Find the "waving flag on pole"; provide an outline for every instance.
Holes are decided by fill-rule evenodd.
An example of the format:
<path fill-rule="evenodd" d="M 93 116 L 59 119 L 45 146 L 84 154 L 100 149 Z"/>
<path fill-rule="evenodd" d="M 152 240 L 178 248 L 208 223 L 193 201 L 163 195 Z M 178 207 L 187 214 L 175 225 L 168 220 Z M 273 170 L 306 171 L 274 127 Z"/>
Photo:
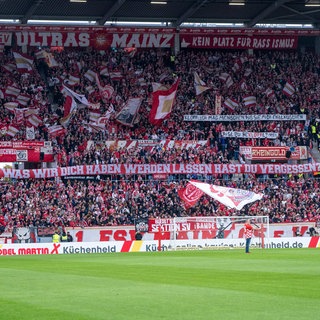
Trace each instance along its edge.
<path fill-rule="evenodd" d="M 295 88 L 290 81 L 287 81 L 283 89 L 283 92 L 287 97 L 291 97 L 295 92 Z"/>
<path fill-rule="evenodd" d="M 67 95 L 71 96 L 78 101 L 78 102 L 87 106 L 89 105 L 89 103 L 87 99 L 84 94 L 79 94 L 75 92 L 69 88 L 67 86 L 63 85 L 61 91 L 61 92 L 66 94 Z"/>
<path fill-rule="evenodd" d="M 201 79 L 197 72 L 194 72 L 194 84 L 196 92 L 196 95 L 198 95 L 209 89 L 211 88 L 208 86 L 206 86 L 205 82 L 201 80 Z"/>
<path fill-rule="evenodd" d="M 15 59 L 16 65 L 18 71 L 27 72 L 29 72 L 33 70 L 33 58 L 25 54 L 20 53 L 16 52 L 13 52 L 13 55 Z"/>
<path fill-rule="evenodd" d="M 262 199 L 263 195 L 255 193 L 251 191 L 240 189 L 224 187 L 201 182 L 194 181 L 190 181 L 191 184 L 199 189 L 217 201 L 221 203 L 230 208 L 234 208 L 240 211 L 245 205 Z"/>
<path fill-rule="evenodd" d="M 179 83 L 179 79 L 177 79 L 175 83 L 172 85 L 170 89 L 162 91 L 159 90 L 152 93 L 152 108 L 149 115 L 149 120 L 151 124 L 156 125 L 161 125 L 162 122 L 170 116 L 175 99 Z"/>
<path fill-rule="evenodd" d="M 64 107 L 64 116 L 60 121 L 61 125 L 65 126 L 66 128 L 69 124 L 73 116 L 77 109 L 77 105 L 73 97 L 68 95 L 65 100 Z"/>

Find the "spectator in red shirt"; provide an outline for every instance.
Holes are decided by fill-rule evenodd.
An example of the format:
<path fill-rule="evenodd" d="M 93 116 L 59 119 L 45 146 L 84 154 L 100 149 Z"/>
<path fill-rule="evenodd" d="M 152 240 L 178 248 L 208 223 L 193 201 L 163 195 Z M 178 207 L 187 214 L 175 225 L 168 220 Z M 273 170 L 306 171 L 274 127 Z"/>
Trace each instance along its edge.
<path fill-rule="evenodd" d="M 245 253 L 250 253 L 249 248 L 250 250 L 250 245 L 254 230 L 258 229 L 260 228 L 255 228 L 251 225 L 250 220 L 251 219 L 247 219 L 244 225 L 244 236 L 246 240 L 245 249 Z"/>

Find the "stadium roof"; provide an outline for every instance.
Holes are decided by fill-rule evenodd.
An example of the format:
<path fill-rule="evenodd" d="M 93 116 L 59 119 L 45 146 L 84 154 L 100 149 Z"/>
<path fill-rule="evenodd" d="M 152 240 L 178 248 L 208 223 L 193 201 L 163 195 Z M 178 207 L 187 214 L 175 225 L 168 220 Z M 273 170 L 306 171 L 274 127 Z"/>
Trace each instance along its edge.
<path fill-rule="evenodd" d="M 302 0 L 298 1 L 282 0 L 176 0 L 151 1 L 147 0 L 33 0 L 0 0 L 0 19 L 11 19 L 18 23 L 26 24 L 32 20 L 46 20 L 73 21 L 79 23 L 83 21 L 93 24 L 103 25 L 108 24 L 118 24 L 126 22 L 138 22 L 159 23 L 177 28 L 184 23 L 195 23 L 199 25 L 208 23 L 215 24 L 225 23 L 236 24 L 243 24 L 247 27 L 253 27 L 257 25 L 286 25 L 290 24 L 301 25 L 312 25 L 317 28 L 320 20 L 320 0 Z M 161 2 L 164 4 L 155 4 L 151 2 Z"/>

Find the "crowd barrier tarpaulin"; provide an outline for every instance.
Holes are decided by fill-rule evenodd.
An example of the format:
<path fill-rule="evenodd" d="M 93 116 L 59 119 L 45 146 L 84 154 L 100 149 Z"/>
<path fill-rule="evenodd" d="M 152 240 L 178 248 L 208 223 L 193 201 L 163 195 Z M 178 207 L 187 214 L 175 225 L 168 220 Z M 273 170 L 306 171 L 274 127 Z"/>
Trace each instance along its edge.
<path fill-rule="evenodd" d="M 69 231 L 75 242 L 101 242 L 124 241 L 130 241 L 135 240 L 135 235 L 137 230 L 134 224 L 129 226 L 86 227 L 85 228 L 77 227 L 66 227 L 66 231 Z M 310 238 L 309 228 L 315 228 L 315 222 L 301 222 L 299 223 L 278 223 L 269 225 L 269 237 L 274 238 L 287 238 L 294 237 L 298 228 L 302 238 Z M 201 233 L 192 223 L 182 223 L 177 225 L 179 233 L 177 239 L 180 240 L 184 239 L 195 240 L 208 239 L 215 238 L 219 228 L 205 224 L 201 226 Z M 160 219 L 151 219 L 147 222 L 143 221 L 142 229 L 138 230 L 147 230 L 143 232 L 143 240 L 158 240 L 159 235 L 165 239 L 173 223 L 173 219 Z M 29 240 L 31 236 L 24 236 L 24 242 L 20 241 L 20 243 L 43 242 L 46 240 L 50 242 L 52 238 L 51 234 L 53 230 L 52 228 L 42 229 L 37 231 L 33 230 L 27 230 L 23 229 L 24 234 L 30 234 L 34 231 L 37 236 L 33 237 L 33 241 Z M 225 239 L 234 239 L 243 237 L 243 224 L 239 223 L 226 228 L 224 235 Z M 5 233 L 10 243 L 15 240 L 15 235 L 12 240 L 12 234 Z"/>
<path fill-rule="evenodd" d="M 0 256 L 31 255 L 50 255 L 63 254 L 67 255 L 100 253 L 98 254 L 109 254 L 123 252 L 154 252 L 158 251 L 158 241 L 139 241 L 132 240 L 128 241 L 98 242 L 93 242 L 53 243 L 32 243 L 10 244 L 0 244 Z M 175 249 L 178 250 L 179 248 L 192 249 L 239 248 L 244 248 L 245 244 L 244 239 L 206 239 L 204 240 L 177 240 L 175 244 Z M 309 248 L 320 248 L 319 237 L 311 237 L 307 238 L 301 237 L 292 237 L 290 238 L 270 238 L 269 242 L 265 244 L 265 248 L 274 249 L 287 249 L 292 248 L 296 249 Z M 170 240 L 163 240 L 161 243 L 161 251 L 166 251 L 172 249 L 172 244 Z M 258 239 L 252 239 L 252 247 L 262 247 Z"/>

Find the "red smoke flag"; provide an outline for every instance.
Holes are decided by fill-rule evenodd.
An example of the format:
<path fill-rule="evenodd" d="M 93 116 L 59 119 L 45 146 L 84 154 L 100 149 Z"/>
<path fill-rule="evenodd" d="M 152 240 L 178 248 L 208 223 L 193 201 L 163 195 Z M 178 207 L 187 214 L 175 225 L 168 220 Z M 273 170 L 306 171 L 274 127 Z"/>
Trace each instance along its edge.
<path fill-rule="evenodd" d="M 175 99 L 180 79 L 177 79 L 170 89 L 162 91 L 156 91 L 152 93 L 153 102 L 152 103 L 152 108 L 149 115 L 149 120 L 151 124 L 159 126 L 166 119 L 170 117 L 170 116 Z"/>
<path fill-rule="evenodd" d="M 181 199 L 184 203 L 186 209 L 190 208 L 190 207 L 194 206 L 201 197 L 204 194 L 202 190 L 199 189 L 193 185 L 189 182 L 186 187 L 179 190 L 178 189 L 178 194 Z"/>

